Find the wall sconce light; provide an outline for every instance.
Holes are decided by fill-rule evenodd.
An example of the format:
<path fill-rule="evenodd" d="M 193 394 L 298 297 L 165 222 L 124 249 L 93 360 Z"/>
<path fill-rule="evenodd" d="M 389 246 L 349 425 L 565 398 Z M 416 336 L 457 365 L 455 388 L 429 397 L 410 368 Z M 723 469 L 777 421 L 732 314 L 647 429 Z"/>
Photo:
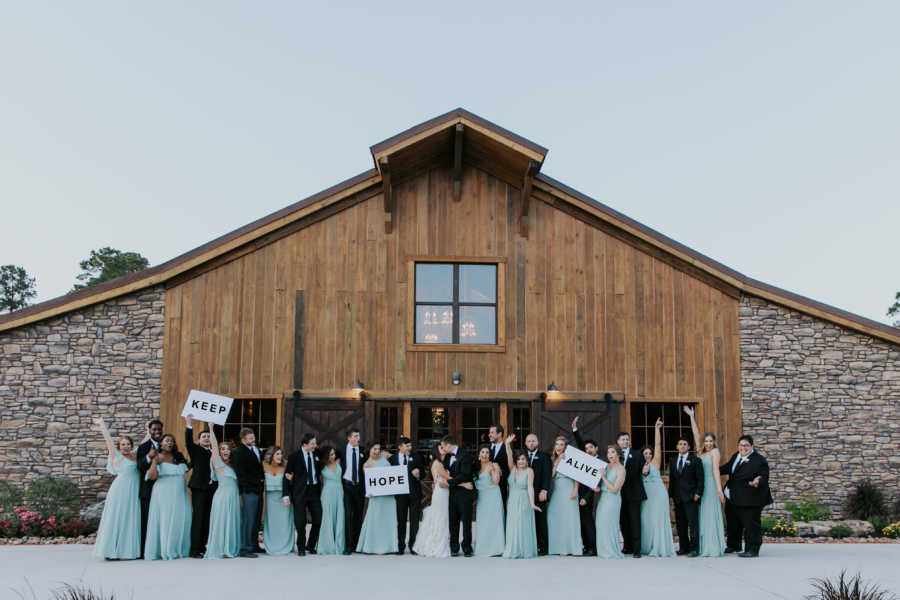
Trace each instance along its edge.
<path fill-rule="evenodd" d="M 357 394 L 361 394 L 365 392 L 365 387 L 363 383 L 358 379 L 357 380 L 352 389 L 353 392 Z"/>
<path fill-rule="evenodd" d="M 455 385 L 460 385 L 461 381 L 461 375 L 458 371 L 454 371 L 452 374 L 452 384 Z"/>
<path fill-rule="evenodd" d="M 560 390 L 558 388 L 552 380 L 551 384 L 548 385 L 547 389 L 547 393 L 550 394 L 554 394 L 559 393 Z"/>

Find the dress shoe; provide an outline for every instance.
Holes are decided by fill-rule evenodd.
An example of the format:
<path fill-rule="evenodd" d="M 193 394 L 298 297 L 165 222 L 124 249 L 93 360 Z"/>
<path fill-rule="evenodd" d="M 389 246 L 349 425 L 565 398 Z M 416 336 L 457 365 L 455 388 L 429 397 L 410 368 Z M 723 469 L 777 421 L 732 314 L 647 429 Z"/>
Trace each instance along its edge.
<path fill-rule="evenodd" d="M 692 551 L 687 555 L 692 558 L 697 557 L 698 557 L 698 552 L 696 551 Z"/>
<path fill-rule="evenodd" d="M 757 557 L 759 556 L 758 552 L 752 552 L 746 551 L 739 554 L 740 557 L 748 558 L 749 557 Z"/>
<path fill-rule="evenodd" d="M 190 554 L 190 558 L 201 559 L 204 557 L 204 554 L 200 552 L 194 552 Z"/>
<path fill-rule="evenodd" d="M 459 555 L 459 551 L 451 551 L 451 557 L 458 557 Z"/>
<path fill-rule="evenodd" d="M 640 552 L 636 552 L 633 554 L 633 558 L 641 558 L 641 556 Z"/>
<path fill-rule="evenodd" d="M 343 555 L 352 555 L 352 551 L 348 549 L 343 552 Z"/>
<path fill-rule="evenodd" d="M 676 552 L 677 557 L 678 556 L 683 556 L 688 554 L 689 552 L 686 550 L 680 550 Z"/>
<path fill-rule="evenodd" d="M 464 553 L 464 557 L 472 557 L 473 555 L 473 551 L 471 550 L 466 550 Z"/>
<path fill-rule="evenodd" d="M 584 550 L 583 556 L 590 556 L 592 557 L 597 555 L 595 550 L 590 549 L 585 551 Z"/>
<path fill-rule="evenodd" d="M 241 552 L 238 556 L 245 558 L 257 558 L 257 554 L 256 554 L 252 552 Z"/>
<path fill-rule="evenodd" d="M 394 553 L 397 555 L 402 555 L 404 554 L 404 550 L 401 549 Z"/>
<path fill-rule="evenodd" d="M 548 554 L 549 553 L 545 550 L 539 550 L 538 552 L 538 556 L 547 556 Z"/>
<path fill-rule="evenodd" d="M 313 548 L 308 548 L 306 549 L 307 553 L 314 555 L 317 553 L 315 549 Z"/>
<path fill-rule="evenodd" d="M 302 556 L 301 557 L 306 555 L 306 551 L 303 549 L 298 549 L 297 554 L 298 556 Z"/>
<path fill-rule="evenodd" d="M 740 553 L 742 551 L 738 548 L 725 547 L 727 548 L 724 550 L 724 554 Z"/>
<path fill-rule="evenodd" d="M 417 554 L 414 550 L 410 549 L 409 552 L 411 555 L 416 556 Z"/>

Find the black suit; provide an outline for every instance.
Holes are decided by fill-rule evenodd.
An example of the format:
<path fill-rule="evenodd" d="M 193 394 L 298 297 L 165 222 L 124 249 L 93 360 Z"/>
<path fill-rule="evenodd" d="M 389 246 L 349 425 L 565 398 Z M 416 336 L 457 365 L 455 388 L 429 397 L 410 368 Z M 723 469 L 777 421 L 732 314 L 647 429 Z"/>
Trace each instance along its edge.
<path fill-rule="evenodd" d="M 675 503 L 676 526 L 679 539 L 679 553 L 695 552 L 699 551 L 699 502 L 698 498 L 702 496 L 704 487 L 704 473 L 701 460 L 695 455 L 689 453 L 684 456 L 683 465 L 679 472 L 678 465 L 682 457 L 678 456 L 671 458 L 669 466 L 669 495 Z"/>
<path fill-rule="evenodd" d="M 641 502 L 647 499 L 643 484 L 642 471 L 645 462 L 640 452 L 630 449 L 630 454 L 624 462 L 626 477 L 624 484 L 621 490 L 622 503 L 620 515 L 620 526 L 623 538 L 623 552 L 629 554 L 641 552 L 641 527 L 640 514 Z"/>
<path fill-rule="evenodd" d="M 460 549 L 459 534 L 460 521 L 462 522 L 463 532 L 462 549 L 464 553 L 469 554 L 473 553 L 472 536 L 473 508 L 475 495 L 475 491 L 459 487 L 463 483 L 473 483 L 473 457 L 462 448 L 457 447 L 455 455 L 447 454 L 444 461 L 445 467 L 448 471 L 451 478 L 448 482 L 450 494 L 449 502 L 450 506 L 450 548 L 452 553 L 458 553 Z"/>
<path fill-rule="evenodd" d="M 137 447 L 136 456 L 136 464 L 140 477 L 139 497 L 141 509 L 141 557 L 143 557 L 147 531 L 147 524 L 152 490 L 155 480 L 147 480 L 146 474 L 150 467 L 150 462 L 146 459 L 150 449 L 155 447 L 158 452 L 158 445 L 153 444 L 152 440 L 148 440 Z"/>
<path fill-rule="evenodd" d="M 761 514 L 763 507 L 774 502 L 769 487 L 769 467 L 765 457 L 753 450 L 741 465 L 734 465 L 740 457 L 739 453 L 735 453 L 728 462 L 720 467 L 720 474 L 730 476 L 725 485 L 726 493 L 727 547 L 738 550 L 742 548 L 742 537 L 745 542 L 744 550 L 758 555 L 762 542 Z M 748 484 L 758 476 L 760 480 L 758 486 L 753 487 Z"/>
<path fill-rule="evenodd" d="M 210 466 L 211 450 L 198 445 L 194 442 L 192 428 L 188 427 L 185 430 L 185 447 L 188 453 L 191 465 L 191 475 L 187 484 L 191 491 L 192 511 L 191 538 L 191 554 L 203 553 L 206 545 L 209 531 L 209 522 L 212 500 L 217 484 L 211 481 L 211 470 Z"/>
<path fill-rule="evenodd" d="M 591 487 L 581 484 L 578 490 L 580 519 L 582 540 L 585 551 L 589 553 L 596 552 L 596 529 L 594 513 L 595 493 Z M 585 442 L 579 431 L 576 428 L 573 433 L 577 447 L 581 450 L 585 452 Z M 581 500 L 586 501 L 582 507 Z"/>
<path fill-rule="evenodd" d="M 305 549 L 314 553 L 316 548 L 322 517 L 321 492 L 322 487 L 320 461 L 313 450 L 305 457 L 302 448 L 291 454 L 288 458 L 285 473 L 292 474 L 292 480 L 284 478 L 282 496 L 290 498 L 293 505 L 294 518 L 297 535 L 297 544 L 298 552 Z M 307 509 L 311 519 L 311 526 L 308 541 L 306 535 Z M 312 470 L 308 470 L 311 462 Z"/>
<path fill-rule="evenodd" d="M 540 491 L 544 491 L 549 495 L 552 478 L 552 464 L 549 454 L 536 448 L 533 458 L 530 450 L 528 455 L 530 468 L 534 471 L 533 484 L 535 503 L 542 511 L 534 511 L 538 554 L 543 555 L 548 553 L 547 501 L 539 501 Z"/>
<path fill-rule="evenodd" d="M 508 496 L 508 478 L 510 472 L 505 444 L 501 442 L 495 457 L 493 454 L 493 450 L 491 461 L 495 463 L 499 466 L 501 473 L 499 485 L 503 504 L 505 507 Z"/>
<path fill-rule="evenodd" d="M 260 497 L 264 488 L 264 473 L 260 456 L 244 444 L 240 444 L 231 454 L 231 465 L 236 475 L 241 496 L 241 554 L 258 552 L 258 535 L 262 510 L 262 505 Z"/>
<path fill-rule="evenodd" d="M 357 448 L 356 483 L 353 483 L 353 465 L 347 458 L 347 451 L 350 446 L 345 446 L 338 451 L 338 458 L 341 462 L 343 471 L 342 483 L 344 492 L 343 497 L 345 513 L 345 552 L 352 552 L 356 549 L 362 525 L 365 502 L 364 470 L 363 465 L 367 459 L 363 454 L 363 448 L 361 444 Z"/>
<path fill-rule="evenodd" d="M 421 510 L 422 489 L 420 479 L 424 472 L 424 465 L 420 456 L 416 453 L 411 453 L 407 460 L 410 494 L 395 495 L 397 514 L 398 549 L 401 553 L 406 549 L 407 534 L 407 518 L 409 522 L 409 540 L 408 545 L 411 549 L 415 543 L 419 525 Z M 401 464 L 401 456 L 399 453 L 391 456 L 388 460 L 391 465 L 397 466 Z M 419 474 L 418 478 L 413 475 L 414 469 L 418 469 Z"/>

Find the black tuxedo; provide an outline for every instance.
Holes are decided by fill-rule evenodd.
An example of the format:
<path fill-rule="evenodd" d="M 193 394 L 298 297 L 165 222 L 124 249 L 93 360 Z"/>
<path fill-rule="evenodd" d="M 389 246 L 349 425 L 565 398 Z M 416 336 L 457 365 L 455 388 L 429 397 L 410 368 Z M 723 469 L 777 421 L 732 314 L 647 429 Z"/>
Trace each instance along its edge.
<path fill-rule="evenodd" d="M 298 552 L 305 550 L 315 552 L 322 518 L 321 491 L 322 486 L 320 461 L 315 451 L 311 451 L 309 457 L 304 457 L 303 449 L 299 449 L 288 457 L 285 473 L 293 475 L 291 481 L 285 477 L 283 481 L 282 496 L 289 498 L 293 504 L 293 508 Z M 309 511 L 311 526 L 308 541 L 306 535 L 307 511 Z M 312 465 L 312 471 L 308 470 L 310 461 Z"/>
<path fill-rule="evenodd" d="M 528 455 L 529 465 L 534 472 L 533 483 L 535 503 L 542 511 L 534 511 L 538 554 L 542 555 L 547 554 L 548 548 L 547 501 L 540 502 L 539 497 L 541 490 L 550 493 L 552 477 L 552 464 L 549 454 L 537 448 L 532 459 L 530 451 Z"/>
<path fill-rule="evenodd" d="M 761 513 L 764 506 L 771 504 L 773 500 L 769 486 L 769 467 L 765 457 L 753 450 L 741 465 L 734 464 L 740 457 L 739 453 L 735 453 L 728 462 L 720 467 L 720 474 L 730 476 L 725 485 L 726 494 L 727 546 L 737 550 L 742 548 L 742 541 L 746 542 L 743 547 L 745 551 L 758 554 L 762 543 Z M 760 480 L 758 486 L 753 487 L 748 484 L 758 476 Z"/>
<path fill-rule="evenodd" d="M 255 452 L 243 444 L 239 444 L 237 448 L 231 453 L 231 465 L 236 475 L 242 502 L 241 507 L 241 554 L 258 552 L 258 535 L 262 510 L 262 505 L 260 497 L 264 488 L 264 473 L 261 461 L 261 453 L 258 459 Z"/>
<path fill-rule="evenodd" d="M 452 553 L 458 553 L 460 549 L 459 534 L 460 521 L 462 522 L 463 530 L 462 550 L 466 554 L 473 553 L 472 540 L 472 530 L 473 510 L 475 491 L 459 487 L 463 483 L 473 483 L 473 459 L 471 454 L 458 446 L 455 455 L 447 454 L 444 460 L 444 465 L 452 478 L 448 481 L 450 496 L 450 548 Z"/>
<path fill-rule="evenodd" d="M 150 462 L 146 459 L 150 449 L 154 447 L 152 440 L 149 440 L 139 445 L 135 454 L 136 464 L 140 477 L 139 497 L 141 509 L 141 556 L 142 558 L 146 539 L 146 533 L 150 501 L 155 480 L 147 480 L 146 475 L 150 467 Z"/>
<path fill-rule="evenodd" d="M 645 462 L 640 452 L 630 449 L 629 457 L 623 464 L 626 474 L 625 481 L 621 491 L 622 502 L 620 516 L 620 526 L 623 538 L 623 552 L 627 554 L 640 553 L 641 549 L 641 529 L 640 512 L 641 502 L 647 499 L 643 484 L 642 472 Z"/>
<path fill-rule="evenodd" d="M 584 548 L 587 553 L 596 552 L 596 527 L 594 513 L 595 493 L 591 487 L 581 484 L 578 490 L 580 519 L 582 540 Z M 573 433 L 575 439 L 576 445 L 580 450 L 585 451 L 585 441 L 578 430 L 574 428 Z M 585 500 L 585 505 L 581 505 L 581 500 Z"/>
<path fill-rule="evenodd" d="M 210 465 L 211 451 L 199 445 L 194 442 L 192 428 L 186 427 L 185 432 L 185 447 L 188 453 L 191 465 L 191 475 L 187 484 L 191 491 L 192 513 L 191 536 L 191 554 L 202 553 L 206 545 L 209 531 L 209 520 L 213 495 L 218 484 L 211 481 L 211 469 Z"/>
<path fill-rule="evenodd" d="M 495 463 L 499 466 L 501 473 L 499 485 L 501 493 L 502 501 L 505 507 L 508 496 L 508 477 L 510 472 L 505 444 L 501 441 L 496 456 L 492 456 L 491 461 Z"/>
<path fill-rule="evenodd" d="M 697 498 L 702 496 L 704 487 L 704 472 L 700 458 L 693 454 L 689 453 L 685 455 L 683 465 L 679 472 L 678 465 L 682 457 L 678 456 L 671 458 L 669 466 L 669 495 L 675 502 L 676 527 L 679 537 L 679 552 L 699 551 L 699 502 Z"/>
<path fill-rule="evenodd" d="M 421 501 L 422 497 L 421 478 L 425 471 L 424 464 L 420 456 L 416 453 L 411 453 L 407 460 L 409 488 L 409 494 L 395 495 L 397 514 L 398 549 L 401 553 L 406 549 L 407 535 L 407 518 L 409 522 L 409 541 L 408 545 L 411 549 L 415 543 L 418 530 L 421 512 Z M 391 456 L 388 460 L 390 464 L 396 466 L 400 465 L 402 456 L 398 453 Z M 419 477 L 413 475 L 414 469 L 418 469 Z"/>
<path fill-rule="evenodd" d="M 343 474 L 342 478 L 344 507 L 345 511 L 345 552 L 352 552 L 356 549 L 362 525 L 365 502 L 364 470 L 363 465 L 367 459 L 364 455 L 362 445 L 357 447 L 356 483 L 353 483 L 353 466 L 347 458 L 348 445 L 339 449 L 337 455 L 342 465 Z"/>

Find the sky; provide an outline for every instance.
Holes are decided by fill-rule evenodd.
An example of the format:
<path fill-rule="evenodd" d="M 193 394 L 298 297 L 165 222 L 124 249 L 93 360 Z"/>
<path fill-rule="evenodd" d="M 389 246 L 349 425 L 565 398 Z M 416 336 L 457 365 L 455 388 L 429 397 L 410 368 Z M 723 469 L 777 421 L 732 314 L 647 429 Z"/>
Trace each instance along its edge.
<path fill-rule="evenodd" d="M 878 321 L 891 322 L 885 313 L 900 285 L 896 259 L 900 201 L 900 40 L 896 33 L 900 7 L 898 2 L 584 2 L 339 2 L 14 2 L 0 0 L 0 264 L 19 264 L 37 279 L 38 302 L 66 293 L 75 282 L 79 261 L 103 245 L 140 253 L 156 265 L 372 167 L 369 146 L 458 105 L 550 149 L 541 171 L 746 275 Z"/>

